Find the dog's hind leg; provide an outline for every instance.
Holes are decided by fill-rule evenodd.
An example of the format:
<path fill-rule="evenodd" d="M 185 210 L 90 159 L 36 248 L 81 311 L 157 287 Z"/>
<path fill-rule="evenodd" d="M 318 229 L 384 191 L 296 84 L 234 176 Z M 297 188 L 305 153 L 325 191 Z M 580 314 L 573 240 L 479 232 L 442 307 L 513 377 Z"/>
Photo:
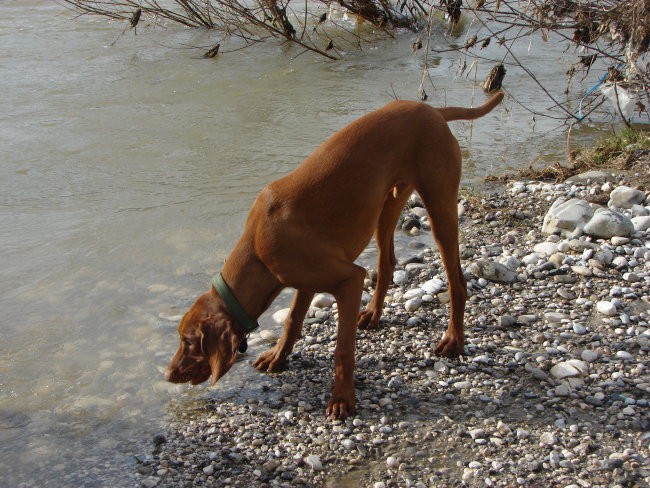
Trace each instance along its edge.
<path fill-rule="evenodd" d="M 287 357 L 291 354 L 294 344 L 299 338 L 301 334 L 303 322 L 312 300 L 313 294 L 296 290 L 288 316 L 285 320 L 282 334 L 277 344 L 271 349 L 261 354 L 254 363 L 253 366 L 260 371 L 265 372 L 277 372 L 283 369 L 285 365 Z"/>
<path fill-rule="evenodd" d="M 449 325 L 442 339 L 435 350 L 435 354 L 446 357 L 459 356 L 464 350 L 464 333 L 463 322 L 465 306 L 467 298 L 466 282 L 461 269 L 459 252 L 457 202 L 457 183 L 453 188 L 453 177 L 448 182 L 450 186 L 441 190 L 438 185 L 424 185 L 418 189 L 427 210 L 432 227 L 433 234 L 440 250 L 442 261 L 445 267 L 448 280 L 451 301 Z"/>
<path fill-rule="evenodd" d="M 378 272 L 376 286 L 371 301 L 359 315 L 357 325 L 363 329 L 372 329 L 377 328 L 383 310 L 383 306 L 388 287 L 391 281 L 396 262 L 394 250 L 394 231 L 400 214 L 413 190 L 411 186 L 397 188 L 388 194 L 381 213 L 375 233 L 375 238 L 378 248 Z"/>

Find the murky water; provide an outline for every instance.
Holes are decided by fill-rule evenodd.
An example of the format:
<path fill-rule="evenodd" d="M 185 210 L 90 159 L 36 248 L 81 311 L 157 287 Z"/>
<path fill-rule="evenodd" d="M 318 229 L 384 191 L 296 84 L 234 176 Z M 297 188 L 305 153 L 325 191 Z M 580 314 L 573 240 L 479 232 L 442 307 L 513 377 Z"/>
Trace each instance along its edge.
<path fill-rule="evenodd" d="M 200 59 L 201 51 L 181 49 L 182 45 L 207 46 L 213 40 L 210 33 L 171 26 L 128 32 L 111 46 L 123 27 L 90 17 L 73 20 L 74 15 L 54 2 L 4 0 L 0 9 L 0 85 L 3 100 L 0 121 L 0 311 L 0 486 L 57 486 L 129 486 L 135 454 L 147 451 L 153 434 L 164 426 L 166 407 L 173 398 L 245 392 L 247 382 L 257 380 L 249 365 L 242 362 L 218 388 L 176 386 L 164 383 L 161 372 L 176 348 L 176 317 L 202 292 L 237 238 L 253 198 L 264 184 L 289 172 L 326 137 L 349 121 L 397 96 L 414 99 L 419 83 L 421 58 L 410 53 L 414 35 L 385 40 L 334 63 L 272 43 L 211 60 Z M 550 160 L 563 154 L 564 139 L 551 122 L 537 121 L 534 133 L 529 115 L 510 102 L 472 127 L 464 123 L 453 124 L 465 155 L 464 178 L 469 185 L 488 174 L 526 165 L 540 155 Z M 455 79 L 455 57 L 437 58 L 430 74 L 437 88 L 426 89 L 435 102 L 460 105 L 477 104 L 485 98 L 466 78 Z M 514 70 L 505 82 L 534 106 L 543 107 L 548 103 Z M 531 53 L 549 66 L 548 77 L 563 76 L 564 68 L 555 65 L 556 54 Z M 286 294 L 272 310 L 286 305 Z M 275 327 L 266 315 L 262 326 Z"/>

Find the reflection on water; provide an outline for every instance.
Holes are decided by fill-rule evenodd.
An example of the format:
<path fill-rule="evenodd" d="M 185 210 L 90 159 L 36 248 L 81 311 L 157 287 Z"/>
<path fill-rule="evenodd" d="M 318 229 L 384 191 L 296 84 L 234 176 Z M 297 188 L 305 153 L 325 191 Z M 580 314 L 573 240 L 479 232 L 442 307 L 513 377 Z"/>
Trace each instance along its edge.
<path fill-rule="evenodd" d="M 254 196 L 265 183 L 290 171 L 324 138 L 353 119 L 397 96 L 414 98 L 420 79 L 420 57 L 411 54 L 412 35 L 387 40 L 335 63 L 271 44 L 205 61 L 179 45 L 209 45 L 212 33 L 176 28 L 138 29 L 138 36 L 124 35 L 114 47 L 108 47 L 122 27 L 91 18 L 76 19 L 56 4 L 23 0 L 6 0 L 0 18 L 0 85 L 5 99 L 0 117 L 0 304 L 4 319 L 0 328 L 0 469 L 3 487 L 25 481 L 28 486 L 102 486 L 127 484 L 134 453 L 147 452 L 152 434 L 164 425 L 165 408 L 172 399 L 246 391 L 246 385 L 260 380 L 245 361 L 215 389 L 173 385 L 163 382 L 162 372 L 177 345 L 177 317 L 204 290 L 236 239 Z M 465 155 L 464 178 L 470 184 L 485 175 L 520 166 L 541 155 L 552 158 L 563 153 L 564 141 L 548 122 L 537 121 L 535 134 L 528 114 L 508 103 L 476 124 L 453 123 Z M 431 100 L 460 105 L 477 104 L 485 99 L 466 79 L 454 79 L 455 59 L 440 57 L 430 63 L 435 88 L 428 89 Z M 511 71 L 505 83 L 535 106 L 547 104 L 535 90 L 526 90 L 523 76 Z M 559 76 L 555 53 L 541 56 L 536 62 L 549 64 L 551 76 Z M 267 315 L 262 318 L 263 327 L 275 327 Z M 273 310 L 287 305 L 286 293 Z"/>

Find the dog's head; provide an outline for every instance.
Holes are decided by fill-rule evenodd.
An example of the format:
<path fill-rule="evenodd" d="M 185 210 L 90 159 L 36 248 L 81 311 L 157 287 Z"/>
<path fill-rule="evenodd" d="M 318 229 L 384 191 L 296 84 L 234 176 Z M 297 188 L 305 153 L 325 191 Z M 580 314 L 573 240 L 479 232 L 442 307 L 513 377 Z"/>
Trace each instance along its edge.
<path fill-rule="evenodd" d="M 178 330 L 180 338 L 180 344 L 165 373 L 165 380 L 175 383 L 190 382 L 195 385 L 210 379 L 212 386 L 228 371 L 236 361 L 240 338 L 233 324 L 233 320 L 220 300 L 210 293 L 206 293 L 199 298 L 182 318 Z"/>

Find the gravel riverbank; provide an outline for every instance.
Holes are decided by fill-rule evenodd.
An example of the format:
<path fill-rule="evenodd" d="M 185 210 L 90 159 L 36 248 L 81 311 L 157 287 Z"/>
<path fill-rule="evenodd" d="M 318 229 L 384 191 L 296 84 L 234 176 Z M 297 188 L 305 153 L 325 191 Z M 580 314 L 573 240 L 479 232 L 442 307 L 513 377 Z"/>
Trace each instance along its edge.
<path fill-rule="evenodd" d="M 436 358 L 432 353 L 448 322 L 446 279 L 437 251 L 411 244 L 401 252 L 380 330 L 358 333 L 356 382 L 357 414 L 344 421 L 327 421 L 324 414 L 331 386 L 337 308 L 326 298 L 313 307 L 285 373 L 263 376 L 251 398 L 207 399 L 173 410 L 168 430 L 154 437 L 154 449 L 144 456 L 136 474 L 142 486 L 297 487 L 428 487 L 439 486 L 620 487 L 650 485 L 650 371 L 650 232 L 642 229 L 650 208 L 646 194 L 631 192 L 615 211 L 623 223 L 612 237 L 599 238 L 581 233 L 585 225 L 592 233 L 596 211 L 573 224 L 564 215 L 544 218 L 558 197 L 606 206 L 612 192 L 626 181 L 594 175 L 580 183 L 514 182 L 494 193 L 469 196 L 460 204 L 463 264 L 470 294 L 465 317 L 467 344 L 465 355 L 452 360 Z M 427 232 L 426 215 L 414 199 L 401 224 L 412 233 Z M 274 340 L 272 331 L 250 341 Z M 562 235 L 542 233 L 554 224 Z M 366 281 L 370 293 L 373 272 Z M 580 212 L 571 206 L 571 218 Z"/>

